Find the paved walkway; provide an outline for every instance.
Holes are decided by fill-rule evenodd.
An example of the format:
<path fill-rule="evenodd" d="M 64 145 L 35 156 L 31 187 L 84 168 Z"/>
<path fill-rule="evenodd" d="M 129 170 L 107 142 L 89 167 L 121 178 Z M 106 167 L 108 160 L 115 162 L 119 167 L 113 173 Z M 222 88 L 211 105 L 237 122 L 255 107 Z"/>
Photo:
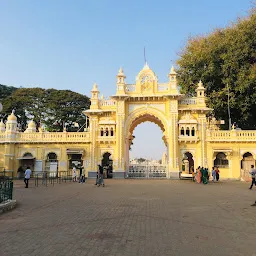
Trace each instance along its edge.
<path fill-rule="evenodd" d="M 93 181 L 83 184 L 76 183 L 58 184 L 54 186 L 24 188 L 22 183 L 16 183 L 14 196 L 18 201 L 19 205 L 16 209 L 0 216 L 0 256 L 25 255 L 33 256 L 48 255 L 54 256 L 75 255 L 97 255 L 101 256 L 108 255 L 132 256 L 171 255 L 215 255 L 237 255 L 256 256 L 256 207 L 251 207 L 252 202 L 256 200 L 256 189 L 250 191 L 247 184 L 238 182 L 203 185 L 187 181 L 149 180 L 106 180 L 106 188 L 93 186 Z"/>

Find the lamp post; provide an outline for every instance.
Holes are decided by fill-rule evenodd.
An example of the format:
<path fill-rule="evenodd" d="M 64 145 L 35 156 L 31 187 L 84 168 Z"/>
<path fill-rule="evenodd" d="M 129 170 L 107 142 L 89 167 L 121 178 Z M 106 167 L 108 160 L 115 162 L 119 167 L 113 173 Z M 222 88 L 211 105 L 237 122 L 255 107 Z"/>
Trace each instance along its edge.
<path fill-rule="evenodd" d="M 229 130 L 231 130 L 231 118 L 230 111 L 229 98 L 230 94 L 229 96 L 229 87 L 227 83 L 227 87 L 228 101 L 228 110 L 229 124 Z"/>

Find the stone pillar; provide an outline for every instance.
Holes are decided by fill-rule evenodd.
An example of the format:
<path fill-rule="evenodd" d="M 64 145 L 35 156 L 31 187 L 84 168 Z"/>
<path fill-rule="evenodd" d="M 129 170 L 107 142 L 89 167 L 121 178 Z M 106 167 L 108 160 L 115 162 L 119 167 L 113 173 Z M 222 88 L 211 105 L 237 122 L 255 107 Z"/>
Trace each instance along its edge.
<path fill-rule="evenodd" d="M 124 148 L 125 144 L 124 129 L 125 113 L 124 104 L 124 100 L 120 100 L 118 101 L 117 102 L 117 113 L 116 136 L 116 151 L 117 160 L 116 158 L 117 167 L 113 174 L 114 176 L 114 178 L 124 178 L 125 172 L 125 167 L 124 169 L 125 163 L 125 152 Z"/>
<path fill-rule="evenodd" d="M 98 165 L 100 160 L 98 155 L 97 154 L 98 147 L 97 143 L 98 129 L 98 116 L 95 115 L 90 117 L 90 136 L 91 140 L 90 149 L 90 156 L 88 172 L 88 178 L 94 178 L 96 177 L 97 165 Z"/>
<path fill-rule="evenodd" d="M 201 157 L 199 161 L 198 161 L 200 166 L 202 167 L 209 168 L 209 164 L 211 163 L 208 163 L 207 154 L 206 136 L 206 115 L 204 114 L 199 114 L 198 120 L 200 128 L 199 129 L 199 133 L 201 148 Z"/>
<path fill-rule="evenodd" d="M 179 177 L 178 160 L 178 101 L 175 99 L 170 99 L 169 104 L 169 113 L 168 132 L 167 130 L 168 135 L 166 138 L 168 142 L 168 165 L 169 173 L 168 177 L 172 179 L 174 178 L 174 179 Z"/>

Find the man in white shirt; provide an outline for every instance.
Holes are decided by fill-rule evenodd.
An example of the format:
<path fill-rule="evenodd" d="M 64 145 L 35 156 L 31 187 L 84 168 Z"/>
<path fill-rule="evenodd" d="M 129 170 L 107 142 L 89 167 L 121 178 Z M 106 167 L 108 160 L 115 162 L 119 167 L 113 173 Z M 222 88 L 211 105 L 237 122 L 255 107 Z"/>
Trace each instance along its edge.
<path fill-rule="evenodd" d="M 25 172 L 25 176 L 24 180 L 25 186 L 26 184 L 25 188 L 28 188 L 28 182 L 30 178 L 32 172 L 29 166 L 28 166 Z"/>

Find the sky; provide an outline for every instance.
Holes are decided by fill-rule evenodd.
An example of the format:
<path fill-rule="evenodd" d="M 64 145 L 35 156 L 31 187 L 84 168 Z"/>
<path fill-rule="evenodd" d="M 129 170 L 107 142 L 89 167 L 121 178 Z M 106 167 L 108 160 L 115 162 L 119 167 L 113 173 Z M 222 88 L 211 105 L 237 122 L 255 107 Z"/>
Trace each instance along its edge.
<path fill-rule="evenodd" d="M 0 57 L 0 84 L 18 87 L 40 87 L 45 88 L 68 89 L 90 96 L 90 91 L 94 82 L 98 84 L 99 90 L 106 97 L 114 95 L 116 91 L 116 75 L 119 68 L 123 67 L 127 83 L 134 83 L 136 76 L 143 67 L 144 63 L 144 46 L 146 50 L 146 58 L 149 65 L 157 75 L 159 82 L 167 82 L 167 75 L 170 68 L 179 57 L 179 53 L 185 45 L 188 37 L 210 33 L 213 29 L 227 26 L 238 17 L 245 16 L 255 0 L 192 0 L 165 0 L 152 1 L 136 0 L 121 1 L 103 0 L 99 1 L 61 0 L 0 0 Z M 151 123 L 143 123 L 136 127 L 134 133 L 135 137 L 130 156 L 157 159 L 161 159 L 165 147 L 162 141 L 162 133 L 159 127 Z"/>

